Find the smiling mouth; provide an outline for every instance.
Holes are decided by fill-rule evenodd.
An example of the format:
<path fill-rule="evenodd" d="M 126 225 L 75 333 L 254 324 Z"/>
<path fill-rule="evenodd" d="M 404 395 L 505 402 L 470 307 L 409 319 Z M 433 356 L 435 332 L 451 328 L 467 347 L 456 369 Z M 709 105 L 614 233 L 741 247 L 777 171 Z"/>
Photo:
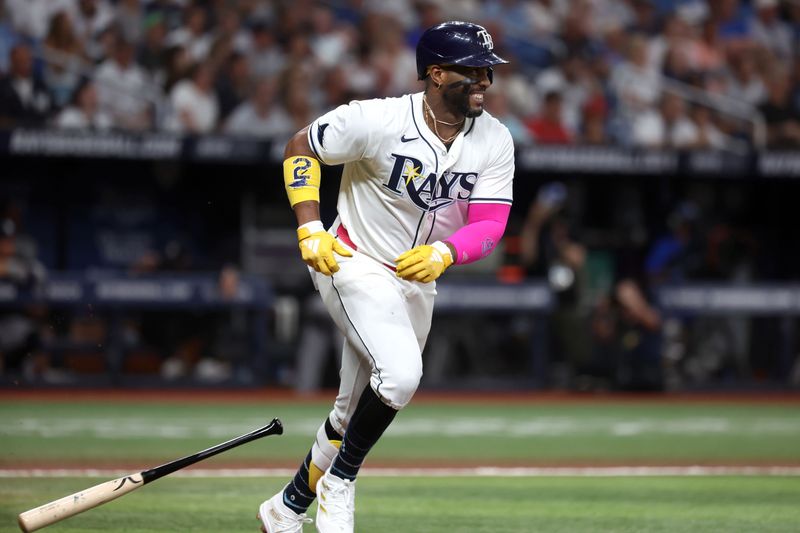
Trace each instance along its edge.
<path fill-rule="evenodd" d="M 484 101 L 484 92 L 482 91 L 474 91 L 476 92 L 471 92 L 469 95 L 470 102 L 476 105 L 482 105 Z"/>

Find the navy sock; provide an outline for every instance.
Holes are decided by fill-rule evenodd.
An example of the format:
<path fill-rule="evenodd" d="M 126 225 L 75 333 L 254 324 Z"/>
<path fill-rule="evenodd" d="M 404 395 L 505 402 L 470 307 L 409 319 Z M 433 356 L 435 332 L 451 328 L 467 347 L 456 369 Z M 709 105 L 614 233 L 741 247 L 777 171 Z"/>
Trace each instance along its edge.
<path fill-rule="evenodd" d="M 376 443 L 397 414 L 396 410 L 383 403 L 368 384 L 363 392 L 352 418 L 345 433 L 340 450 L 330 469 L 331 473 L 343 479 L 355 480 L 358 472 L 367 454 L 372 447 Z"/>
<path fill-rule="evenodd" d="M 318 466 L 312 466 L 312 457 L 313 445 L 310 451 L 293 478 L 291 483 L 288 484 L 284 490 L 283 497 L 284 503 L 291 509 L 299 514 L 306 512 L 312 503 L 316 496 L 316 481 L 323 473 Z M 324 425 L 325 435 L 329 442 L 335 443 L 341 440 L 342 438 L 333 427 L 329 419 L 326 418 Z M 326 466 L 322 464 L 322 469 Z"/>
<path fill-rule="evenodd" d="M 284 503 L 291 509 L 299 514 L 304 513 L 313 502 L 316 496 L 315 491 L 308 485 L 309 475 L 309 466 L 311 462 L 311 450 L 299 468 L 293 479 L 284 490 L 283 497 Z"/>

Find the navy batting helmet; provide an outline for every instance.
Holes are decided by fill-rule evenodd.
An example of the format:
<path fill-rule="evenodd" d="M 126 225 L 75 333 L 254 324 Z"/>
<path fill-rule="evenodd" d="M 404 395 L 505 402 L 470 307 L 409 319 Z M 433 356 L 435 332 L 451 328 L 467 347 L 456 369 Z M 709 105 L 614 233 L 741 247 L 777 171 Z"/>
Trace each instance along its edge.
<path fill-rule="evenodd" d="M 485 28 L 479 25 L 467 22 L 450 21 L 433 26 L 425 31 L 418 42 L 416 50 L 416 56 L 418 79 L 425 79 L 428 74 L 427 70 L 430 65 L 457 65 L 471 67 L 489 67 L 491 81 L 491 66 L 509 62 L 493 53 L 493 42 L 491 36 Z"/>

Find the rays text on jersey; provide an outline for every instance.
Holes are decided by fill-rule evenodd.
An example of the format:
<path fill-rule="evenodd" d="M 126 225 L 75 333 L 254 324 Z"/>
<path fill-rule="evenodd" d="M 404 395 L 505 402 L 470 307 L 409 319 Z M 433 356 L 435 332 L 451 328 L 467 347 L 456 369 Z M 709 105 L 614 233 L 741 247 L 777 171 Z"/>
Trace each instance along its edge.
<path fill-rule="evenodd" d="M 397 195 L 405 195 L 419 209 L 426 212 L 435 211 L 451 204 L 456 201 L 464 201 L 468 200 L 478 176 L 478 172 L 462 172 L 448 171 L 439 176 L 434 173 L 426 174 L 424 164 L 418 159 L 404 155 L 392 153 L 395 162 L 389 177 L 384 186 Z"/>

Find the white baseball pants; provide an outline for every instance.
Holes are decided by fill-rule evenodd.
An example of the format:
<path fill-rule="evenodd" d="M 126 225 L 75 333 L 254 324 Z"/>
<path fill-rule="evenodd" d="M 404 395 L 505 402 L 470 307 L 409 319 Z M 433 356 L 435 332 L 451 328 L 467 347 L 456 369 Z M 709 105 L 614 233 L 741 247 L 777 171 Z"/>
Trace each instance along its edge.
<path fill-rule="evenodd" d="M 336 256 L 341 269 L 330 277 L 313 271 L 312 277 L 328 311 L 345 338 L 343 348 L 339 390 L 330 418 L 335 429 L 343 435 L 367 382 L 386 404 L 399 410 L 409 403 L 419 384 L 422 374 L 422 353 L 431 325 L 435 288 L 435 283 L 408 282 L 397 277 L 394 271 L 380 262 L 354 250 L 351 258 Z"/>

